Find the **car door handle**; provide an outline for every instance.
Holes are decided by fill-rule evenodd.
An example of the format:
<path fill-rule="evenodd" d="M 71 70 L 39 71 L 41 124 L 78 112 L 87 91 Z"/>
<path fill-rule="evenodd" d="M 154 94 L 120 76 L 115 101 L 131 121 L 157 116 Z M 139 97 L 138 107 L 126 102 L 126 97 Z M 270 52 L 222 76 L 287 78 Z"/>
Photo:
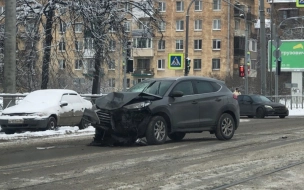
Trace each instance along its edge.
<path fill-rule="evenodd" d="M 214 100 L 218 102 L 222 100 L 223 99 L 218 98 Z"/>
<path fill-rule="evenodd" d="M 197 104 L 199 102 L 195 101 L 192 101 L 192 104 Z"/>

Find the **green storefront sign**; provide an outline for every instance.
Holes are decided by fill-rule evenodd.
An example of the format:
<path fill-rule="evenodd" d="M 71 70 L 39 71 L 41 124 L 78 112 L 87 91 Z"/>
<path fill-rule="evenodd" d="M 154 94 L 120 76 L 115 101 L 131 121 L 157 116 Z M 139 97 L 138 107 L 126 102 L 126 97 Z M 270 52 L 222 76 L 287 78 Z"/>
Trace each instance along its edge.
<path fill-rule="evenodd" d="M 287 71 L 285 72 L 296 71 L 304 71 L 304 40 L 282 40 L 282 43 L 279 48 L 281 57 L 278 59 L 281 59 L 281 71 Z M 271 41 L 268 41 L 268 70 L 269 70 L 271 63 L 270 64 L 271 59 L 270 56 L 272 56 L 272 71 L 275 72 L 276 66 L 276 59 L 274 51 L 276 49 L 273 43 L 272 50 L 271 49 Z"/>

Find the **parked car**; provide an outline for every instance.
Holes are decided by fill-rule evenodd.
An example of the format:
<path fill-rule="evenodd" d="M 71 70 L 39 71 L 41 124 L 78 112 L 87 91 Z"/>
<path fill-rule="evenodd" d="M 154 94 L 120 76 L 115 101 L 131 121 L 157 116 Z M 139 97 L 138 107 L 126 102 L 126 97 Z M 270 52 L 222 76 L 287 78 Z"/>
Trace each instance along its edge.
<path fill-rule="evenodd" d="M 240 95 L 237 97 L 240 108 L 240 115 L 243 116 L 247 116 L 252 119 L 255 115 L 258 118 L 263 118 L 266 116 L 279 116 L 280 118 L 284 118 L 289 115 L 289 111 L 287 107 L 281 103 L 273 102 L 271 100 L 264 96 L 260 95 L 256 95 L 252 94 L 254 95 Z"/>
<path fill-rule="evenodd" d="M 83 113 L 85 109 L 91 109 L 93 104 L 89 101 L 84 99 L 76 92 L 72 90 L 60 89 L 47 89 L 45 90 L 38 90 L 30 93 L 16 105 L 7 108 L 2 111 L 2 115 L 0 117 L 0 124 L 3 131 L 7 134 L 12 134 L 18 131 L 34 130 L 43 129 L 54 129 L 60 126 L 77 126 L 81 129 L 87 128 L 89 124 L 87 119 L 83 118 Z"/>
<path fill-rule="evenodd" d="M 91 123 L 96 129 L 95 135 L 93 143 L 101 143 L 108 141 L 120 144 L 134 143 L 136 139 L 145 137 L 148 144 L 152 145 L 165 143 L 167 136 L 174 141 L 179 141 L 183 139 L 186 133 L 199 133 L 204 131 L 208 131 L 216 136 L 220 140 L 228 140 L 232 138 L 239 124 L 239 108 L 237 100 L 233 98 L 233 94 L 226 86 L 223 81 L 202 77 L 189 77 L 163 78 L 158 78 L 148 79 L 135 85 L 126 92 L 114 92 L 95 100 L 96 106 L 94 109 L 85 111 L 84 115 L 87 116 Z"/>

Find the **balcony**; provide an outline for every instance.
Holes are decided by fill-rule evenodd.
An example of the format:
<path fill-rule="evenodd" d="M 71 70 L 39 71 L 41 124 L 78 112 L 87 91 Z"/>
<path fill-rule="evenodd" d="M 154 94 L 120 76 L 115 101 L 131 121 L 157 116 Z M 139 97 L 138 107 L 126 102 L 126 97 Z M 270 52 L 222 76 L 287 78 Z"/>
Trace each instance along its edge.
<path fill-rule="evenodd" d="M 132 76 L 145 77 L 153 77 L 154 75 L 154 68 L 148 69 L 150 68 L 137 68 L 133 71 Z"/>
<path fill-rule="evenodd" d="M 234 56 L 241 56 L 241 57 L 245 55 L 245 37 L 239 36 L 235 36 L 234 39 Z"/>
<path fill-rule="evenodd" d="M 154 56 L 154 52 L 152 48 L 133 48 L 132 51 L 132 57 L 152 57 Z"/>

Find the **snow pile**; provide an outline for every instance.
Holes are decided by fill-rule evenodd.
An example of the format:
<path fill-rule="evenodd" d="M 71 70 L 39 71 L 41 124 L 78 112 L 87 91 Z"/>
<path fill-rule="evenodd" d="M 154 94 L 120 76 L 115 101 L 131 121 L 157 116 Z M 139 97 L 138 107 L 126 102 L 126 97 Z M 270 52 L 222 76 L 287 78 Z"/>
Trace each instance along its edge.
<path fill-rule="evenodd" d="M 9 135 L 7 135 L 3 132 L 0 132 L 0 140 L 7 140 L 26 139 L 32 138 L 47 137 L 53 137 L 69 135 L 70 136 L 75 136 L 90 135 L 95 133 L 95 128 L 92 126 L 89 127 L 80 131 L 78 127 L 74 127 L 64 126 L 65 127 L 60 127 L 56 130 L 36 131 L 34 132 L 28 131 L 21 133 L 17 133 Z"/>

